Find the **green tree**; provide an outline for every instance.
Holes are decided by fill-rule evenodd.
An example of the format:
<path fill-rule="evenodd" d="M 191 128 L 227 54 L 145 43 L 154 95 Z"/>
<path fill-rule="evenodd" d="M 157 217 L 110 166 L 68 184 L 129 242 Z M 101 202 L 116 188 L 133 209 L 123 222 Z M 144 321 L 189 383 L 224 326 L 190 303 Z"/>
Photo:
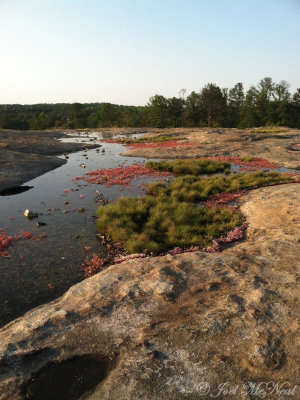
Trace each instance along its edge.
<path fill-rule="evenodd" d="M 291 106 L 291 113 L 292 125 L 295 127 L 300 128 L 300 88 L 297 88 L 297 89 L 293 96 Z"/>
<path fill-rule="evenodd" d="M 195 92 L 196 91 L 193 91 L 187 96 L 186 101 L 186 110 L 185 112 L 186 116 L 185 118 L 188 123 L 193 126 L 199 126 L 201 118 L 201 96 L 200 94 Z"/>
<path fill-rule="evenodd" d="M 244 128 L 257 126 L 258 122 L 258 118 L 257 114 L 256 105 L 257 100 L 258 92 L 255 86 L 251 86 L 246 95 L 245 101 L 242 108 L 241 113 L 241 120 L 240 127 Z"/>
<path fill-rule="evenodd" d="M 179 93 L 179 98 L 180 98 L 182 102 L 182 106 L 181 123 L 182 127 L 184 126 L 185 118 L 185 106 L 186 104 L 185 99 L 185 95 L 187 90 L 184 88 L 183 88 L 179 90 L 178 95 Z"/>
<path fill-rule="evenodd" d="M 102 127 L 111 127 L 115 125 L 117 117 L 117 115 L 115 107 L 110 103 L 103 103 L 100 105 L 100 109 L 99 113 L 100 117 L 99 126 Z"/>
<path fill-rule="evenodd" d="M 203 109 L 205 113 L 207 125 L 210 127 L 213 126 L 221 126 L 224 122 L 226 111 L 226 100 L 222 91 L 217 85 L 210 83 L 202 88 L 201 95 L 201 102 Z"/>
<path fill-rule="evenodd" d="M 125 126 L 134 127 L 141 126 L 141 123 L 142 107 L 126 106 L 123 111 L 123 119 Z"/>
<path fill-rule="evenodd" d="M 148 121 L 150 125 L 151 126 L 159 128 L 163 128 L 167 126 L 168 114 L 168 104 L 167 100 L 164 96 L 158 95 L 156 95 L 151 97 L 147 105 L 148 115 Z"/>
<path fill-rule="evenodd" d="M 85 110 L 82 104 L 78 103 L 73 103 L 75 104 L 71 104 L 69 111 L 69 115 L 71 123 L 71 127 L 76 128 L 84 128 L 87 126 L 87 122 L 85 112 Z"/>
<path fill-rule="evenodd" d="M 289 91 L 290 84 L 286 81 L 282 81 L 274 86 L 274 89 L 272 95 L 274 100 L 270 103 L 269 108 L 271 111 L 269 114 L 269 121 L 273 124 L 281 125 L 282 126 L 290 124 L 291 116 L 291 106 L 290 101 L 291 95 Z"/>
<path fill-rule="evenodd" d="M 257 94 L 256 103 L 257 113 L 259 121 L 259 125 L 265 125 L 271 123 L 270 112 L 271 112 L 270 103 L 273 97 L 274 93 L 275 85 L 270 77 L 266 77 L 260 81 L 257 87 Z"/>
<path fill-rule="evenodd" d="M 49 117 L 44 113 L 46 112 L 41 112 L 38 117 L 39 127 L 39 129 L 46 129 L 50 127 L 50 122 Z"/>
<path fill-rule="evenodd" d="M 290 85 L 287 81 L 283 80 L 279 83 L 274 85 L 274 89 L 273 90 L 272 95 L 275 101 L 289 101 L 291 95 L 289 91 Z"/>
<path fill-rule="evenodd" d="M 99 113 L 100 112 L 91 112 L 88 117 L 87 124 L 88 128 L 97 128 L 99 123 L 100 118 Z"/>
<path fill-rule="evenodd" d="M 240 81 L 233 88 L 229 90 L 228 98 L 229 116 L 229 126 L 239 126 L 242 116 L 242 112 L 245 100 L 245 97 L 243 85 Z"/>
<path fill-rule="evenodd" d="M 171 98 L 167 100 L 168 115 L 168 125 L 172 127 L 178 127 L 183 125 L 184 102 L 185 101 L 181 98 L 171 97 L 173 98 Z"/>

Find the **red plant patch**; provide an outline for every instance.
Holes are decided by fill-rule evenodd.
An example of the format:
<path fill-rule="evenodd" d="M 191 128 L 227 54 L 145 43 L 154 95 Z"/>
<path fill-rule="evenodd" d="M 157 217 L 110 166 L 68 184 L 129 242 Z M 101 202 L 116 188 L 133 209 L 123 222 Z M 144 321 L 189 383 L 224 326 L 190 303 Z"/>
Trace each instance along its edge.
<path fill-rule="evenodd" d="M 93 254 L 91 259 L 87 257 L 84 264 L 82 264 L 82 269 L 86 278 L 93 276 L 93 275 L 102 270 L 106 262 L 109 261 L 109 258 L 100 258 L 100 256 Z"/>
<path fill-rule="evenodd" d="M 0 232 L 0 257 L 3 258 L 11 258 L 11 254 L 7 251 L 13 247 L 13 242 L 19 240 L 24 239 L 28 239 L 32 238 L 32 234 L 30 232 L 26 231 L 18 235 L 13 236 L 9 235 L 8 237 L 2 229 Z"/>
<path fill-rule="evenodd" d="M 9 257 L 9 255 L 6 250 L 13 244 L 13 237 L 11 236 L 6 236 L 5 232 L 0 232 L 0 258 Z"/>
<path fill-rule="evenodd" d="M 204 203 L 206 207 L 214 207 L 220 205 L 225 205 L 231 202 L 233 202 L 238 198 L 242 196 L 247 190 L 248 189 L 244 189 L 235 192 L 229 193 L 222 192 L 210 197 L 209 200 L 208 200 Z"/>
<path fill-rule="evenodd" d="M 197 246 L 191 246 L 191 247 L 187 249 L 183 249 L 179 247 L 175 247 L 174 249 L 168 251 L 166 254 L 175 255 L 190 252 L 194 252 L 201 251 L 201 249 Z M 162 255 L 164 255 L 163 253 Z"/>
<path fill-rule="evenodd" d="M 11 258 L 12 254 L 13 243 L 20 240 L 34 239 L 39 242 L 39 241 L 47 236 L 47 234 L 42 232 L 35 236 L 30 233 L 31 232 L 26 231 L 19 233 L 21 234 L 15 235 L 9 235 L 7 236 L 4 231 L 0 228 L 0 258 Z M 22 262 L 23 259 L 23 255 L 19 253 L 19 257 Z"/>
<path fill-rule="evenodd" d="M 125 166 L 121 165 L 118 167 L 106 169 L 101 169 L 94 171 L 90 171 L 83 177 L 77 177 L 73 178 L 73 181 L 81 180 L 83 179 L 87 182 L 93 184 L 101 184 L 109 187 L 115 185 L 119 185 L 125 187 L 131 186 L 132 181 L 136 178 L 142 178 L 146 176 L 156 178 L 162 178 L 172 175 L 168 172 L 157 171 L 152 169 L 146 168 L 144 163 L 134 163 L 129 166 Z M 144 189 L 143 184 L 139 184 L 138 187 Z"/>
<path fill-rule="evenodd" d="M 202 158 L 205 159 L 209 159 L 213 160 L 220 161 L 230 162 L 234 164 L 243 166 L 244 167 L 239 170 L 242 172 L 255 171 L 263 169 L 278 169 L 279 165 L 275 164 L 264 159 L 260 158 L 252 157 L 254 158 L 250 161 L 243 161 L 243 157 L 225 157 L 227 156 L 221 157 L 212 157 Z"/>
<path fill-rule="evenodd" d="M 132 254 L 121 256 L 117 256 L 119 257 L 114 258 L 114 260 L 113 260 L 115 264 L 121 263 L 125 261 L 127 261 L 133 259 L 144 258 L 148 256 L 147 254 L 143 253 L 134 253 L 136 254 Z"/>
<path fill-rule="evenodd" d="M 232 243 L 238 241 L 242 239 L 244 235 L 244 231 L 245 231 L 249 223 L 245 222 L 239 227 L 238 227 L 231 231 L 229 231 L 225 237 L 217 238 L 219 239 L 214 239 L 213 242 L 212 246 L 206 248 L 202 251 L 213 253 L 220 252 L 221 250 L 221 244 L 225 244 Z"/>
<path fill-rule="evenodd" d="M 40 240 L 48 236 L 47 235 L 45 232 L 43 232 L 34 237 L 37 242 L 40 242 Z"/>

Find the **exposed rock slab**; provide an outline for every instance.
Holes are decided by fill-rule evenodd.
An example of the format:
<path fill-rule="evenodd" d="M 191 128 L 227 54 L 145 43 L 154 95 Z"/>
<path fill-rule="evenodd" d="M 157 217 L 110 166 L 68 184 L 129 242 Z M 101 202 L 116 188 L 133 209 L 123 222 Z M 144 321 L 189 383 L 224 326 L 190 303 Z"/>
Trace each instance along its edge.
<path fill-rule="evenodd" d="M 188 147 L 141 148 L 128 150 L 122 154 L 128 156 L 154 158 L 158 157 L 168 159 L 177 158 L 192 157 L 237 156 L 250 156 L 263 158 L 287 168 L 300 168 L 300 151 L 290 151 L 294 144 L 300 142 L 300 131 L 296 129 L 289 129 L 276 133 L 253 133 L 243 130 L 225 128 L 211 129 L 206 128 L 192 129 L 177 129 L 166 131 L 168 135 L 174 133 L 184 135 L 188 142 L 193 142 L 195 145 Z"/>
<path fill-rule="evenodd" d="M 99 146 L 94 143 L 87 143 L 63 142 L 56 139 L 68 137 L 63 132 L 57 131 L 7 131 L 0 131 L 0 149 L 3 150 L 43 155 L 58 155 L 67 152 L 71 152 L 78 151 L 85 148 L 94 148 Z"/>
<path fill-rule="evenodd" d="M 217 398 L 254 399 L 247 392 L 243 382 L 287 382 L 291 390 L 299 381 L 300 358 L 299 347 L 299 306 L 300 184 L 292 184 L 258 189 L 241 199 L 241 209 L 248 221 L 247 240 L 217 254 L 195 253 L 133 260 L 112 266 L 100 273 L 74 286 L 61 298 L 31 311 L 0 330 L 0 400 L 24 399 L 28 382 L 47 364 L 87 355 L 110 358 L 115 364 L 106 377 L 85 399 L 101 400 L 209 399 L 218 393 L 218 384 L 229 382 L 229 388 L 236 388 L 236 395 L 222 395 Z M 293 398 L 300 398 L 300 389 L 296 387 Z M 267 399 L 283 398 L 272 394 Z"/>

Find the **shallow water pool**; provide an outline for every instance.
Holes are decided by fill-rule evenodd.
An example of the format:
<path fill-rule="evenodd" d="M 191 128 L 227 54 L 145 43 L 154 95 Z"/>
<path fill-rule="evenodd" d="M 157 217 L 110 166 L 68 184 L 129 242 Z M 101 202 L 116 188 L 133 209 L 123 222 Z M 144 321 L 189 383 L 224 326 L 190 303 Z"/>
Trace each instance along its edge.
<path fill-rule="evenodd" d="M 77 181 L 78 185 L 71 179 L 76 176 L 81 176 L 90 170 L 115 167 L 121 164 L 130 165 L 135 162 L 144 162 L 143 158 L 124 158 L 120 154 L 127 149 L 121 144 L 100 143 L 103 136 L 98 132 L 87 135 L 63 139 L 67 141 L 85 141 L 90 142 L 90 138 L 94 138 L 102 147 L 86 151 L 81 151 L 68 155 L 68 159 L 66 164 L 24 184 L 28 190 L 22 191 L 22 186 L 18 193 L 4 196 L 0 196 L 0 226 L 4 231 L 6 235 L 17 235 L 25 231 L 31 232 L 36 237 L 28 240 L 21 240 L 14 242 L 10 258 L 0 258 L 0 325 L 3 325 L 32 308 L 60 296 L 72 285 L 84 279 L 82 265 L 88 255 L 85 246 L 92 247 L 88 254 L 97 253 L 105 250 L 96 234 L 95 221 L 96 210 L 101 205 L 97 200 L 97 190 L 103 193 L 104 197 L 113 202 L 121 195 L 137 196 L 142 194 L 138 187 L 126 188 L 121 191 L 118 186 L 88 185 L 83 181 Z M 29 220 L 23 216 L 26 208 L 38 213 L 38 218 Z M 47 224 L 39 228 L 35 225 L 38 221 Z M 81 168 L 80 164 L 84 164 L 85 168 Z M 85 209 L 80 213 L 78 209 Z M 43 238 L 43 234 L 48 235 Z"/>

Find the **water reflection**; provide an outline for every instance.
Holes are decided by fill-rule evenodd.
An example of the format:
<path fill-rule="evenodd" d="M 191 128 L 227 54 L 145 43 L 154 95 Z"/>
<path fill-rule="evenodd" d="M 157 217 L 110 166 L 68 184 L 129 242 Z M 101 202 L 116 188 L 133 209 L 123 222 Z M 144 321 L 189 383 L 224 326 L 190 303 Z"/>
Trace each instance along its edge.
<path fill-rule="evenodd" d="M 33 188 L 33 186 L 15 186 L 17 187 L 8 188 L 10 189 L 5 189 L 0 192 L 0 196 L 7 196 L 19 194 L 29 190 Z"/>

